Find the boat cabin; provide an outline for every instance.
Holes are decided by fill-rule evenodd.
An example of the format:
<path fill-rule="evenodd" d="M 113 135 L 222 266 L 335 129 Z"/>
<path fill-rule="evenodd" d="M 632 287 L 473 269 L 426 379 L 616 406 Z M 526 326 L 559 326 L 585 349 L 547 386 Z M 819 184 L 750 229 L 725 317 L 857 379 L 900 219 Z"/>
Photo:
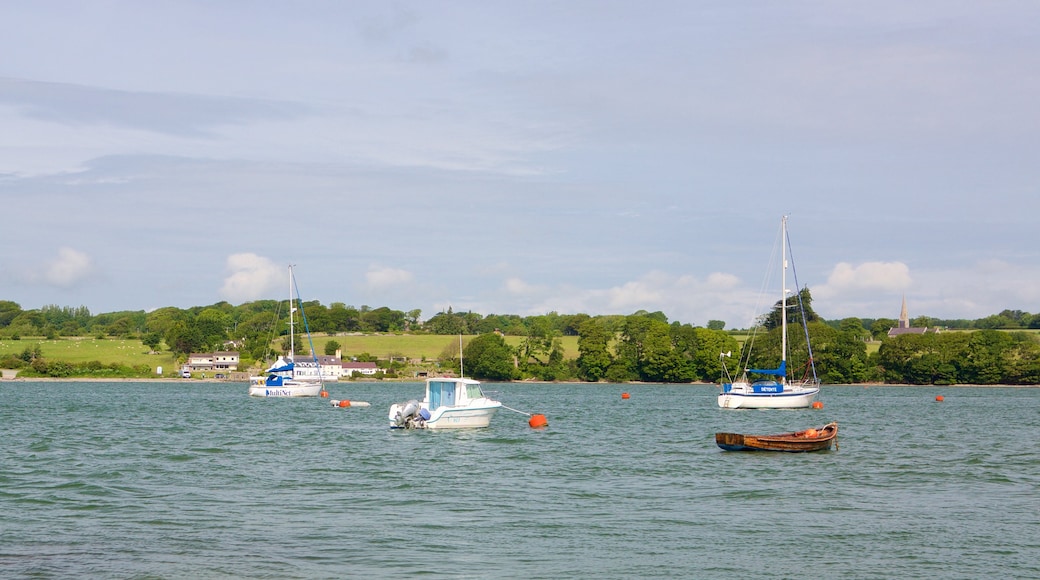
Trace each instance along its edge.
<path fill-rule="evenodd" d="M 480 383 L 476 380 L 461 378 L 438 378 L 427 380 L 426 401 L 431 412 L 442 406 L 463 406 L 474 400 L 484 398 Z"/>

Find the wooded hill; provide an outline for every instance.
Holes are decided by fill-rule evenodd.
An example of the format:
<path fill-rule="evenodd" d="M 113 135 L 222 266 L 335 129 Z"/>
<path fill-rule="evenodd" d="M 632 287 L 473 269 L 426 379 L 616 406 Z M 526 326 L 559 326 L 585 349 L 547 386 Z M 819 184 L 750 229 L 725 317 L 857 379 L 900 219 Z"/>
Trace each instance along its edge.
<path fill-rule="evenodd" d="M 442 312 L 420 323 L 420 311 L 400 312 L 385 307 L 374 309 L 303 302 L 295 341 L 299 356 L 309 347 L 301 331 L 309 328 L 319 355 L 342 351 L 345 358 L 377 361 L 387 377 L 411 377 L 416 370 L 458 370 L 458 335 L 464 335 L 465 374 L 491 380 L 576 380 L 622 382 L 635 380 L 673 383 L 716 382 L 721 374 L 720 352 L 739 353 L 747 331 L 725 331 L 723 321 L 709 321 L 707 328 L 668 320 L 664 313 L 640 311 L 629 315 L 592 316 L 585 314 L 527 316 Z M 170 308 L 91 315 L 87 309 L 51 306 L 25 312 L 16 303 L 0 300 L 0 367 L 22 369 L 21 376 L 152 377 L 158 365 L 174 371 L 190 352 L 238 350 L 244 367 L 259 367 L 288 348 L 288 301 L 258 301 L 235 306 L 225 303 L 187 309 Z M 1040 384 L 1040 343 L 1032 329 L 1040 328 L 1040 316 L 1011 310 L 975 321 L 916 318 L 912 325 L 939 328 L 941 332 L 886 337 L 895 320 L 850 318 L 824 321 L 811 309 L 811 296 L 806 288 L 799 293 L 804 304 L 817 369 L 824 384 L 879 382 L 922 384 Z M 761 331 L 749 366 L 774 364 L 779 357 L 779 302 L 761 317 Z M 798 357 L 800 335 L 793 332 L 789 368 L 806 364 L 806 356 Z M 102 344 L 122 347 L 102 355 Z M 790 322 L 799 323 L 797 309 L 788 313 Z"/>

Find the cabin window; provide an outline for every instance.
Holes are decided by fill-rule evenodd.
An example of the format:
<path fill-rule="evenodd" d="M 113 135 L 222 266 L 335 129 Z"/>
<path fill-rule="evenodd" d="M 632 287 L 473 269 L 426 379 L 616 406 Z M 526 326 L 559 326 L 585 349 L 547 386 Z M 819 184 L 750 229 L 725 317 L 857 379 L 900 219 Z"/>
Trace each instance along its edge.
<path fill-rule="evenodd" d="M 483 394 L 479 384 L 466 384 L 466 390 L 467 396 L 469 400 L 477 399 L 483 397 Z"/>
<path fill-rule="evenodd" d="M 432 411 L 443 405 L 446 406 L 451 406 L 455 404 L 455 397 L 454 382 L 449 382 L 436 381 L 429 384 L 429 409 Z"/>

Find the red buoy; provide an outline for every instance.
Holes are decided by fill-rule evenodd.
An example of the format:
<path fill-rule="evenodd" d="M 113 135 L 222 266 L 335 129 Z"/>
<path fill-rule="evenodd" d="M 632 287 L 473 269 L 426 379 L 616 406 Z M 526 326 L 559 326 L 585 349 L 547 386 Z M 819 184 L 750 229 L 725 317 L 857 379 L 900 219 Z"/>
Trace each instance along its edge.
<path fill-rule="evenodd" d="M 629 393 L 628 392 L 624 392 L 621 394 L 621 398 L 624 399 L 629 399 L 630 397 Z"/>
<path fill-rule="evenodd" d="M 343 408 L 350 407 L 351 404 L 349 400 L 340 400 L 338 404 L 339 407 Z"/>
<path fill-rule="evenodd" d="M 812 408 L 815 409 L 822 409 L 824 404 L 820 401 L 814 401 L 812 404 Z"/>
<path fill-rule="evenodd" d="M 934 399 L 938 402 L 942 402 L 944 401 L 944 397 L 941 395 L 939 395 Z"/>
<path fill-rule="evenodd" d="M 535 414 L 530 417 L 529 422 L 529 426 L 532 428 L 539 428 L 546 427 L 548 424 L 546 417 L 542 414 Z"/>
<path fill-rule="evenodd" d="M 329 395 L 327 391 L 323 390 L 321 390 L 320 393 L 319 392 L 321 398 L 327 398 Z"/>

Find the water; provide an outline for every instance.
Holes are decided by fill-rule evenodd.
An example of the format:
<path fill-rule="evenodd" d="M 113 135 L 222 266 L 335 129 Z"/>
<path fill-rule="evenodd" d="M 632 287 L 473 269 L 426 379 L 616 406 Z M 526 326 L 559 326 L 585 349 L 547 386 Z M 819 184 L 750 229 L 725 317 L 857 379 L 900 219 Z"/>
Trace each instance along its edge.
<path fill-rule="evenodd" d="M 488 429 L 459 432 L 402 432 L 387 429 L 388 404 L 421 395 L 421 384 L 341 384 L 330 387 L 332 398 L 370 401 L 372 408 L 335 409 L 324 399 L 270 400 L 246 397 L 246 384 L 181 383 L 0 383 L 0 577 L 211 578 L 388 578 L 784 578 L 835 575 L 857 578 L 1040 578 L 1040 388 L 824 387 L 824 410 L 736 411 L 717 409 L 714 386 L 489 384 L 508 407 L 548 415 L 548 429 L 531 430 L 525 416 L 502 410 Z M 839 450 L 808 454 L 732 453 L 717 449 L 714 431 L 779 432 L 821 425 L 833 419 L 840 423 Z"/>

